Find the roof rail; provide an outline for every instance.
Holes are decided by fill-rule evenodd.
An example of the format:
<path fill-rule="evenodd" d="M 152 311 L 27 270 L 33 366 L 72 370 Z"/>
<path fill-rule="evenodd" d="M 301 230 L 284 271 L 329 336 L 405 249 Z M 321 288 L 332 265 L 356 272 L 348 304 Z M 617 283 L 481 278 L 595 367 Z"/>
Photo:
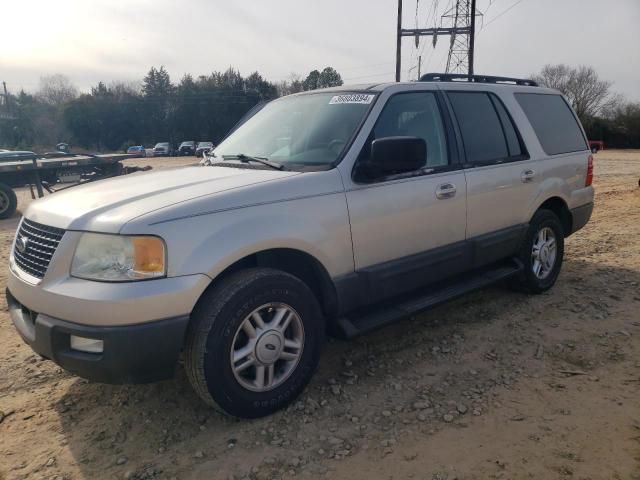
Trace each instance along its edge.
<path fill-rule="evenodd" d="M 538 83 L 529 79 L 522 79 L 507 77 L 480 75 L 472 75 L 449 73 L 427 73 L 420 78 L 420 81 L 425 82 L 447 82 L 464 81 L 476 83 L 503 83 L 537 87 Z"/>

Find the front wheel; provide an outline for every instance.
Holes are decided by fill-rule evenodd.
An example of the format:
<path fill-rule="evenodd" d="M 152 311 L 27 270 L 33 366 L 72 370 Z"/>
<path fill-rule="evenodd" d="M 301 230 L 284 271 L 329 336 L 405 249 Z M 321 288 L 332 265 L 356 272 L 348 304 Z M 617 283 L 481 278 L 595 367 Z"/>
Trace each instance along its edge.
<path fill-rule="evenodd" d="M 297 278 L 281 271 L 260 268 L 241 271 L 231 275 L 203 296 L 194 310 L 187 334 L 185 349 L 185 366 L 188 378 L 195 390 L 206 403 L 235 417 L 253 418 L 268 415 L 286 406 L 298 396 L 310 380 L 318 363 L 324 332 L 323 323 L 318 303 L 309 288 Z"/>
<path fill-rule="evenodd" d="M 564 230 L 557 216 L 550 210 L 543 209 L 536 212 L 532 219 L 520 250 L 518 256 L 524 267 L 523 271 L 515 278 L 515 286 L 519 289 L 531 293 L 541 293 L 551 288 L 555 283 L 560 272 L 564 251 Z"/>

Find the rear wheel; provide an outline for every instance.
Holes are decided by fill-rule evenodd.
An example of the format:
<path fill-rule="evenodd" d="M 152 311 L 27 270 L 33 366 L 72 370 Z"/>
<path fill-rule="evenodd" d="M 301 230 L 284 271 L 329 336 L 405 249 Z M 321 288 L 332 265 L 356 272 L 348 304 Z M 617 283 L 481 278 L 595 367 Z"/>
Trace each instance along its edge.
<path fill-rule="evenodd" d="M 17 197 L 13 189 L 7 185 L 0 183 L 0 219 L 4 219 L 9 218 L 14 214 L 17 208 Z"/>
<path fill-rule="evenodd" d="M 270 414 L 292 402 L 306 386 L 317 366 L 324 333 L 323 324 L 318 304 L 312 292 L 302 281 L 286 273 L 270 269 L 251 269 L 232 274 L 204 296 L 194 310 L 187 336 L 185 350 L 185 366 L 189 380 L 200 397 L 207 403 L 237 417 L 254 418 Z"/>
<path fill-rule="evenodd" d="M 564 230 L 557 216 L 550 210 L 542 209 L 537 212 L 532 219 L 518 256 L 525 268 L 515 280 L 515 286 L 520 289 L 532 293 L 541 293 L 552 287 L 556 281 L 562 265 L 564 249 Z"/>

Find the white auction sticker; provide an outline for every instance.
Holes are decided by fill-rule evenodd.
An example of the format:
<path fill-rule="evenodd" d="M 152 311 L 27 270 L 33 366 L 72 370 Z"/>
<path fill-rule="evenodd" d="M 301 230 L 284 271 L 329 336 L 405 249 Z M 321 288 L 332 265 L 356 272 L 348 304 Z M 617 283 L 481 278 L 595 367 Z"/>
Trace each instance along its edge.
<path fill-rule="evenodd" d="M 369 104 L 374 100 L 375 95 L 369 94 L 345 94 L 341 95 L 337 95 L 332 97 L 329 103 L 330 105 L 339 104 Z"/>

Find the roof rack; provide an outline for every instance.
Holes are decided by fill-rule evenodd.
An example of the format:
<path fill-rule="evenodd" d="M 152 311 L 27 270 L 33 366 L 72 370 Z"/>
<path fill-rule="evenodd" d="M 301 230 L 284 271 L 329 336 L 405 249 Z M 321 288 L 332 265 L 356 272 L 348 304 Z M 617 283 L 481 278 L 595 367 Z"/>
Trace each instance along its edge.
<path fill-rule="evenodd" d="M 507 77 L 480 75 L 452 74 L 453 73 L 427 73 L 420 78 L 420 81 L 425 82 L 449 82 L 462 81 L 478 83 L 503 83 L 537 87 L 538 83 L 529 79 L 522 79 Z"/>

